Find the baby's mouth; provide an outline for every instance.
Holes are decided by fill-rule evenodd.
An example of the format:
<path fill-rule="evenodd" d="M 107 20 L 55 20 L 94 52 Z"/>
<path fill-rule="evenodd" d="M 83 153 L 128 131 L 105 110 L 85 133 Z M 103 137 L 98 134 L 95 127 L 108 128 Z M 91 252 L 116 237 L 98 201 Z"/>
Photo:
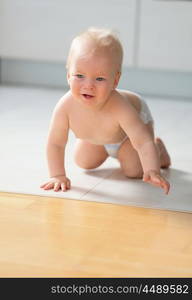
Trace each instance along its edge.
<path fill-rule="evenodd" d="M 89 99 L 93 98 L 95 96 L 87 94 L 82 94 L 84 98 Z"/>

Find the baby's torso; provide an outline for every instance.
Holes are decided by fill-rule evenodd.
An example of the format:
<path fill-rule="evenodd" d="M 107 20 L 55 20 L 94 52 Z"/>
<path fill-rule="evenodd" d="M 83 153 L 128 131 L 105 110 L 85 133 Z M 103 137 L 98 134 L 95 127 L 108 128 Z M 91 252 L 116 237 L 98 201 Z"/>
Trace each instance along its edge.
<path fill-rule="evenodd" d="M 91 109 L 86 109 L 77 105 L 71 105 L 68 113 L 69 121 L 69 126 L 70 128 L 78 139 L 82 139 L 94 144 L 102 144 L 100 145 L 118 143 L 122 141 L 126 135 L 126 134 L 120 126 L 117 119 L 115 115 L 115 106 L 118 101 L 129 101 L 135 108 L 139 113 L 140 109 L 140 102 L 139 98 L 131 93 L 126 92 L 122 91 L 118 91 L 117 96 L 119 93 L 119 99 L 115 99 L 114 103 L 116 103 L 115 105 L 112 103 L 105 109 L 98 111 L 100 112 L 89 110 Z"/>
<path fill-rule="evenodd" d="M 77 138 L 85 140 L 95 144 L 100 144 L 115 143 L 121 141 L 125 135 L 124 131 L 121 129 L 117 121 L 113 119 L 113 116 L 109 113 L 101 113 L 100 115 L 92 114 L 81 113 L 81 115 L 77 112 L 72 112 L 74 113 L 70 115 L 69 122 L 70 128 L 74 133 Z"/>

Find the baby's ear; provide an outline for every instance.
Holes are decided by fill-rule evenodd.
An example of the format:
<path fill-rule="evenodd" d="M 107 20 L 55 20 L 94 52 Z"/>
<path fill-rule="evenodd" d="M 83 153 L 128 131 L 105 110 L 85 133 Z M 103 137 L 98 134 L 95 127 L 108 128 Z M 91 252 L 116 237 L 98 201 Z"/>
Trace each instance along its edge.
<path fill-rule="evenodd" d="M 116 88 L 119 82 L 119 80 L 121 76 L 121 72 L 120 71 L 116 73 L 114 84 L 114 88 Z"/>
<path fill-rule="evenodd" d="M 68 71 L 67 73 L 67 81 L 69 85 L 70 83 L 70 75 Z"/>

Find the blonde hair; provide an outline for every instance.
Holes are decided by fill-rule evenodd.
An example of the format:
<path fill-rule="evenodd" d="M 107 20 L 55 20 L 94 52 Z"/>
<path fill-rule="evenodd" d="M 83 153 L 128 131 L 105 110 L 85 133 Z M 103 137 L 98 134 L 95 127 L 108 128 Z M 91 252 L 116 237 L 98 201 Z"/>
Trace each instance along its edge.
<path fill-rule="evenodd" d="M 113 56 L 116 61 L 118 71 L 121 72 L 122 63 L 123 59 L 123 49 L 120 41 L 116 34 L 111 30 L 102 28 L 90 27 L 85 31 L 76 36 L 72 41 L 69 52 L 67 60 L 66 67 L 68 69 L 74 52 L 81 47 L 86 45 L 88 42 L 90 46 L 91 44 L 91 52 L 94 52 L 99 49 L 103 49 L 109 51 L 109 53 L 113 55 Z M 90 53 L 90 47 L 87 53 L 91 54 Z"/>

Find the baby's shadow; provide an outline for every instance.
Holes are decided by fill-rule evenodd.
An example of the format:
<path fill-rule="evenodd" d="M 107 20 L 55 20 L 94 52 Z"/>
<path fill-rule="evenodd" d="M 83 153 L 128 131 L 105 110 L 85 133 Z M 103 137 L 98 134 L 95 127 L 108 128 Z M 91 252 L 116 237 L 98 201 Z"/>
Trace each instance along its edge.
<path fill-rule="evenodd" d="M 181 169 L 170 168 L 168 169 L 162 169 L 162 173 L 165 178 L 170 182 L 171 187 L 168 195 L 165 195 L 162 189 L 153 186 L 144 182 L 140 179 L 130 179 L 124 175 L 120 168 L 104 168 L 103 169 L 86 170 L 88 171 L 84 171 L 91 176 L 98 177 L 102 177 L 100 182 L 95 188 L 90 190 L 90 199 L 92 194 L 92 196 L 96 197 L 97 201 L 115 203 L 129 205 L 163 209 L 190 212 L 192 211 L 192 191 L 191 187 L 192 183 L 192 172 L 185 171 Z M 87 194 L 88 199 L 89 194 Z"/>
<path fill-rule="evenodd" d="M 170 182 L 171 188 L 171 193 L 174 193 L 176 196 L 181 197 L 185 197 L 189 198 L 189 196 L 192 202 L 192 188 L 191 190 L 192 182 L 192 173 L 180 169 L 170 168 L 168 169 L 162 169 L 162 175 Z M 139 180 L 143 183 L 141 179 L 132 179 L 125 176 L 121 170 L 122 169 L 115 167 L 117 168 L 109 168 L 101 169 L 87 170 L 85 171 L 88 175 L 96 177 L 105 177 L 105 179 L 109 179 L 111 181 L 120 181 L 136 183 L 138 184 Z"/>
<path fill-rule="evenodd" d="M 87 170 L 82 171 L 87 175 L 94 177 L 101 178 L 107 178 L 111 176 L 113 174 L 119 173 L 121 171 L 120 168 L 114 167 L 110 167 L 112 168 L 102 168 Z M 119 180 L 117 177 L 116 180 Z"/>

